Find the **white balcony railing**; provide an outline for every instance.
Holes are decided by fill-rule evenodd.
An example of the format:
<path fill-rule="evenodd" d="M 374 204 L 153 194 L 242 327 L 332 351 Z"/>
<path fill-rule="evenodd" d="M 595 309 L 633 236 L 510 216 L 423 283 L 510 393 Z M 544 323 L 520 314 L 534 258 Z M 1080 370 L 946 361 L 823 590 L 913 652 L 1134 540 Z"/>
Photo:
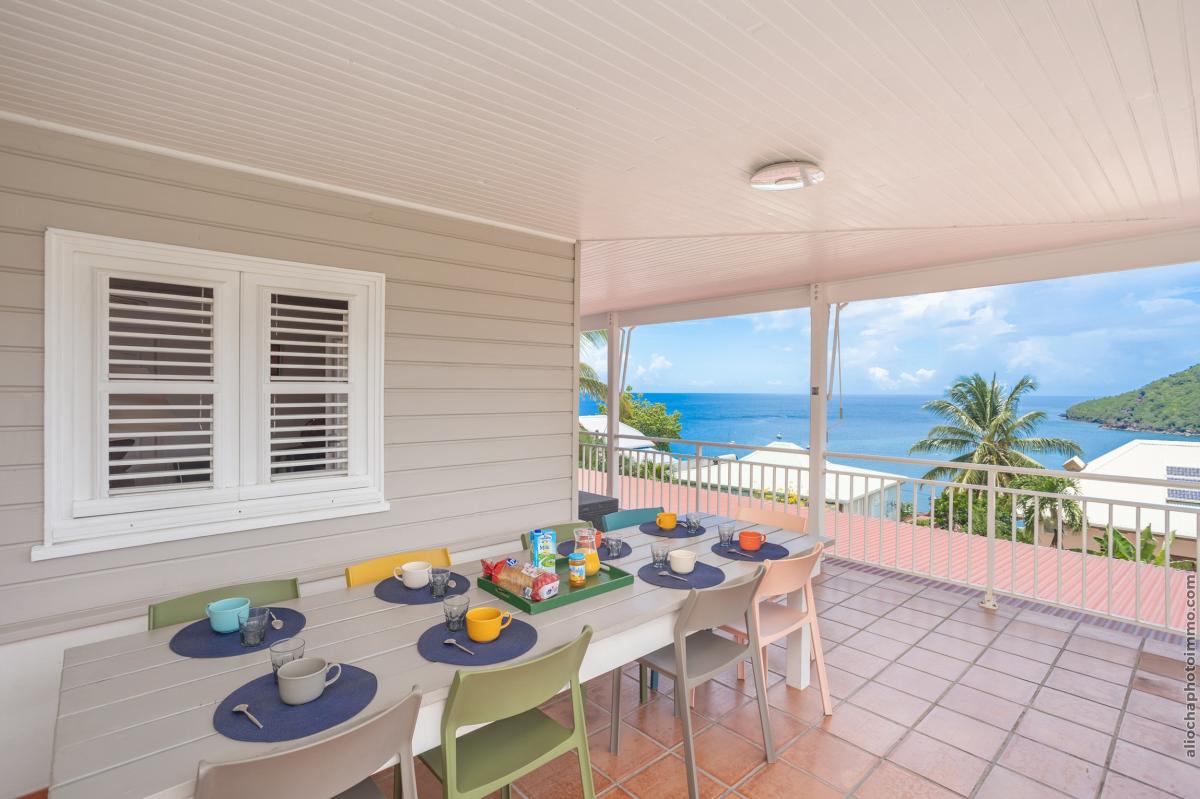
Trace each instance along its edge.
<path fill-rule="evenodd" d="M 1200 504 L 1137 502 L 1119 498 L 1121 485 L 1166 488 L 1200 489 L 1200 485 L 1138 476 L 1124 477 L 1011 467 L 973 466 L 984 482 L 977 486 L 892 473 L 890 467 L 925 472 L 936 467 L 961 468 L 961 464 L 927 459 L 830 452 L 825 465 L 825 532 L 835 540 L 828 551 L 839 557 L 983 589 L 987 598 L 997 593 L 1040 601 L 1097 615 L 1180 632 L 1195 622 L 1197 532 L 1200 528 Z M 621 435 L 617 453 L 618 493 L 622 508 L 660 506 L 679 512 L 693 511 L 730 515 L 743 505 L 807 515 L 809 467 L 805 450 Z M 583 435 L 579 453 L 580 489 L 602 494 L 609 491 L 605 435 Z M 1089 494 L 1009 484 L 1022 474 L 1086 481 Z M 671 452 L 629 446 L 632 441 L 668 444 Z"/>

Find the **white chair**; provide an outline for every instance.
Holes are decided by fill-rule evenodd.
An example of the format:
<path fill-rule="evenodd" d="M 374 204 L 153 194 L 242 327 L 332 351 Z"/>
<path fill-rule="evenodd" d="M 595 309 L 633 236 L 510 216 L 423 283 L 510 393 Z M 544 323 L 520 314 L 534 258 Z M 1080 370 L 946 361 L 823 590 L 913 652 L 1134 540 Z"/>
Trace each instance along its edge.
<path fill-rule="evenodd" d="M 212 763 L 201 761 L 197 775 L 195 799 L 263 799 L 268 796 L 296 799 L 386 799 L 370 776 L 392 757 L 398 755 L 400 760 L 395 769 L 394 799 L 417 797 L 411 742 L 421 702 L 421 693 L 415 689 L 399 703 L 330 738 L 283 751 L 235 761 Z"/>

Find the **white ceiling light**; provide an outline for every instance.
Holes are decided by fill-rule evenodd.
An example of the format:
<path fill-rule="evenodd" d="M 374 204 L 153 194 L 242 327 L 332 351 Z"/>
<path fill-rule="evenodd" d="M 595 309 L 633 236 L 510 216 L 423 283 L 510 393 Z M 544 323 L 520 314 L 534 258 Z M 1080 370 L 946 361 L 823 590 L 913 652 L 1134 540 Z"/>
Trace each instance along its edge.
<path fill-rule="evenodd" d="M 825 177 L 824 171 L 815 163 L 804 161 L 774 163 L 761 168 L 750 179 L 751 186 L 757 189 L 767 191 L 778 191 L 802 188 L 820 183 Z"/>

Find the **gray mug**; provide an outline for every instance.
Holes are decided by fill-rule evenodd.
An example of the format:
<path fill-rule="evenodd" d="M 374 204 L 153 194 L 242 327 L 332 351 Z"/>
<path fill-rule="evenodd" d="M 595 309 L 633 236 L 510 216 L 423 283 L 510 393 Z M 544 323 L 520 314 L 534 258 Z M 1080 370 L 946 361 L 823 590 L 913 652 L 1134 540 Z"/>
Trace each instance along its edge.
<path fill-rule="evenodd" d="M 277 673 L 279 694 L 282 702 L 291 705 L 301 705 L 318 699 L 323 693 L 326 687 L 337 681 L 341 675 L 341 664 L 329 664 L 321 657 L 304 657 L 292 661 L 281 666 Z M 333 669 L 337 670 L 333 677 L 327 678 L 328 672 Z"/>

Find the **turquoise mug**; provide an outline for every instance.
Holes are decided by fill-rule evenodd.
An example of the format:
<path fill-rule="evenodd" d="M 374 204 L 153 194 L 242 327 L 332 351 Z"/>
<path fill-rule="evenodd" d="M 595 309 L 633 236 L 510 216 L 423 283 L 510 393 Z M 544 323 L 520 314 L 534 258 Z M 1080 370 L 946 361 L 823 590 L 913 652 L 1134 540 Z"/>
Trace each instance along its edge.
<path fill-rule="evenodd" d="M 228 598 L 213 602 L 206 606 L 206 612 L 213 630 L 218 633 L 230 633 L 239 631 L 239 624 L 247 619 L 251 603 L 248 598 Z"/>

